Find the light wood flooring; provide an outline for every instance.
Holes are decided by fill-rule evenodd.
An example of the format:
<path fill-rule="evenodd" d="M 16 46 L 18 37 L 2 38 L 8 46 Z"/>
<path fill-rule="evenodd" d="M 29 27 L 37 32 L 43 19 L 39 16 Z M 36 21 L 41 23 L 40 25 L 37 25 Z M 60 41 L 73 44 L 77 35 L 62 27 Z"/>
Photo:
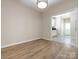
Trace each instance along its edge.
<path fill-rule="evenodd" d="M 16 45 L 14 46 L 9 47 L 1 49 L 2 50 L 1 53 L 1 59 L 77 59 L 77 48 L 73 47 L 75 46 L 70 46 L 68 47 L 64 44 L 53 41 L 43 40 L 45 39 L 41 39 L 37 40 L 25 43 Z"/>

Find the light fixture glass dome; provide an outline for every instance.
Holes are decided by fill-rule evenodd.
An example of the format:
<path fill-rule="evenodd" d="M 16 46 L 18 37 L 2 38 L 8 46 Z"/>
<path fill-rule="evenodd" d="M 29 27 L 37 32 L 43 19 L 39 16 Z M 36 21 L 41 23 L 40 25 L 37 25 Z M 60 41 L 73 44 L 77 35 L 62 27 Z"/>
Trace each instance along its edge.
<path fill-rule="evenodd" d="M 38 3 L 38 8 L 41 8 L 42 9 L 47 7 L 47 3 L 45 2 L 41 2 L 43 1 L 39 2 Z"/>

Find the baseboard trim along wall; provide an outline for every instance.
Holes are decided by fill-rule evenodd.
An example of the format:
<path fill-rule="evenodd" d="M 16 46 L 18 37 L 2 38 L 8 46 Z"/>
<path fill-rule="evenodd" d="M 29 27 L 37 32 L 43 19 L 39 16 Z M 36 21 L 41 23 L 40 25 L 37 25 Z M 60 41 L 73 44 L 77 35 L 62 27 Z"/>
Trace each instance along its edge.
<path fill-rule="evenodd" d="M 32 39 L 25 41 L 23 41 L 19 42 L 6 45 L 0 47 L 3 48 L 4 48 L 12 46 L 19 44 L 25 43 L 28 42 L 35 40 L 42 39 L 50 41 L 56 41 L 54 40 L 42 38 L 35 38 L 37 39 Z M 70 45 L 77 47 L 75 44 L 71 43 Z M 55 42 L 63 43 L 65 42 L 61 42 L 57 41 Z"/>
<path fill-rule="evenodd" d="M 19 42 L 6 45 L 1 46 L 1 48 L 4 48 L 12 46 L 19 44 L 25 43 L 28 42 L 35 40 L 41 39 L 39 38 L 34 38 L 36 39 L 31 39 L 24 41 Z"/>

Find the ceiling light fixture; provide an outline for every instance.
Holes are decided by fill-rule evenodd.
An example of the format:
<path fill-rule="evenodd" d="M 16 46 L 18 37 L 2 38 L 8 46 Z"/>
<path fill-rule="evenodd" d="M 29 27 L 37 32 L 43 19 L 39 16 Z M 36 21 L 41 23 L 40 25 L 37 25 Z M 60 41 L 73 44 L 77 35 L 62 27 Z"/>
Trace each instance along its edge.
<path fill-rule="evenodd" d="M 38 8 L 39 8 L 43 9 L 47 7 L 48 3 L 47 0 L 41 1 L 43 0 L 37 0 L 37 4 Z"/>

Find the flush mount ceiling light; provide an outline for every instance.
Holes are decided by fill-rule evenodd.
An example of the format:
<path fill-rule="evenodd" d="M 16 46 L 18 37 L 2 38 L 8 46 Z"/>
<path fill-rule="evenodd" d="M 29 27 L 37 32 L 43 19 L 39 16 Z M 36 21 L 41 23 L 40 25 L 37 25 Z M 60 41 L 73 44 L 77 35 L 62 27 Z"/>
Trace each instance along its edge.
<path fill-rule="evenodd" d="M 42 9 L 46 8 L 48 4 L 47 0 L 42 1 L 44 0 L 37 0 L 37 4 L 38 8 Z"/>

